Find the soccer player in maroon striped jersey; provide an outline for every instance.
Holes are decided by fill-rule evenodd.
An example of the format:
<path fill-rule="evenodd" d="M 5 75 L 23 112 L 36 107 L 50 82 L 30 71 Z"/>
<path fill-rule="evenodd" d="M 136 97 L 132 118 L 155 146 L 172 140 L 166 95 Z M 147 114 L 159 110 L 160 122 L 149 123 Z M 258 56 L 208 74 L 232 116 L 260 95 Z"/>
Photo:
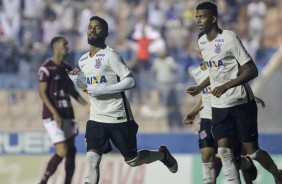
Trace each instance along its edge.
<path fill-rule="evenodd" d="M 66 71 L 67 70 L 71 70 L 71 67 L 63 60 L 68 51 L 68 43 L 65 37 L 61 36 L 57 36 L 52 39 L 50 44 L 53 51 L 53 56 L 47 59 L 41 66 L 38 71 L 39 87 L 39 95 L 43 102 L 43 113 L 42 111 L 43 124 L 51 140 L 55 147 L 56 152 L 50 160 L 39 184 L 46 184 L 50 176 L 56 171 L 57 167 L 64 158 L 66 158 L 65 165 L 66 176 L 65 180 L 65 184 L 70 184 L 75 170 L 75 162 L 76 148 L 74 142 L 74 137 L 78 134 L 78 129 L 77 125 L 74 121 L 74 113 L 70 97 L 71 96 L 81 104 L 86 105 L 87 103 L 76 90 Z"/>

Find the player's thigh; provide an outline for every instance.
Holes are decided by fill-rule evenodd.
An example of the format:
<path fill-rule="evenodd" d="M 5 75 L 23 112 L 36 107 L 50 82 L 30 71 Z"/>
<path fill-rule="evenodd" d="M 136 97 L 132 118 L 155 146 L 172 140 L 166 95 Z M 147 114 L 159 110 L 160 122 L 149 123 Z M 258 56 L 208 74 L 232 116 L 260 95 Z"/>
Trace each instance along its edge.
<path fill-rule="evenodd" d="M 43 122 L 43 124 L 51 140 L 54 145 L 58 143 L 66 141 L 65 133 L 64 133 L 63 129 L 59 126 L 55 120 L 48 119 L 44 119 Z"/>
<path fill-rule="evenodd" d="M 258 138 L 257 116 L 257 107 L 255 101 L 252 101 L 252 102 L 238 106 L 237 107 L 235 110 L 236 116 L 237 117 L 236 120 L 237 130 L 242 142 L 256 142 Z"/>
<path fill-rule="evenodd" d="M 89 120 L 87 123 L 85 137 L 87 145 L 87 151 L 90 150 L 96 150 L 97 152 L 102 154 L 110 152 L 112 149 L 107 132 L 110 126 L 110 124 L 106 123 L 94 122 L 96 121 Z"/>
<path fill-rule="evenodd" d="M 78 134 L 78 126 L 76 122 L 74 120 L 70 119 L 64 119 L 62 123 L 62 128 L 64 132 L 66 140 L 68 140 L 72 138 Z"/>
<path fill-rule="evenodd" d="M 212 119 L 201 119 L 200 126 L 199 137 L 198 141 L 199 143 L 199 149 L 200 149 L 208 147 L 214 148 L 216 147 L 214 138 L 212 134 L 211 127 L 212 129 L 211 120 Z"/>
<path fill-rule="evenodd" d="M 138 124 L 134 121 L 129 121 L 127 122 L 121 123 L 117 123 L 111 130 L 111 140 L 113 143 L 119 150 L 124 157 L 125 158 L 131 158 L 136 156 L 137 152 L 137 141 L 136 137 L 138 130 Z"/>
<path fill-rule="evenodd" d="M 230 108 L 212 108 L 212 133 L 216 142 L 218 142 L 218 140 L 225 139 L 229 139 L 233 137 L 235 133 L 235 126 L 233 118 L 231 114 L 231 112 Z"/>

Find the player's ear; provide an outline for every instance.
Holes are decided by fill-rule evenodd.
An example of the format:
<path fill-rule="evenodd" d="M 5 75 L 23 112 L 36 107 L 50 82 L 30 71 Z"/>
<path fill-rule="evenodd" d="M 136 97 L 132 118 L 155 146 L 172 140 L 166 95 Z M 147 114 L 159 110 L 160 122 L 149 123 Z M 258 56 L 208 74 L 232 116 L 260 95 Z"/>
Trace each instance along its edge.
<path fill-rule="evenodd" d="M 213 16 L 213 18 L 212 22 L 215 23 L 217 21 L 217 17 L 215 16 Z"/>

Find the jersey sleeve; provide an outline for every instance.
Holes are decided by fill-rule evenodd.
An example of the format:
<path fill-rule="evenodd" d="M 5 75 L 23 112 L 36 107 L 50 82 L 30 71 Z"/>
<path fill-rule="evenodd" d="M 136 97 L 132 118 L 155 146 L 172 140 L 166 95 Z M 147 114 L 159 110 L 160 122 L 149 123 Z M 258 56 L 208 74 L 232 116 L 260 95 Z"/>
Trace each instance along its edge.
<path fill-rule="evenodd" d="M 249 54 L 246 50 L 241 41 L 235 34 L 232 39 L 231 46 L 232 44 L 231 51 L 232 55 L 233 55 L 241 66 L 245 64 L 251 60 L 252 60 L 251 56 Z"/>
<path fill-rule="evenodd" d="M 109 61 L 108 61 L 110 66 L 115 73 L 122 79 L 123 79 L 131 73 L 131 71 L 127 65 L 125 63 L 123 59 L 119 54 L 115 53 L 113 53 L 109 59 Z"/>
<path fill-rule="evenodd" d="M 47 67 L 43 66 L 41 66 L 38 71 L 38 81 L 41 82 L 47 82 L 49 80 L 50 74 L 49 69 L 48 71 Z"/>

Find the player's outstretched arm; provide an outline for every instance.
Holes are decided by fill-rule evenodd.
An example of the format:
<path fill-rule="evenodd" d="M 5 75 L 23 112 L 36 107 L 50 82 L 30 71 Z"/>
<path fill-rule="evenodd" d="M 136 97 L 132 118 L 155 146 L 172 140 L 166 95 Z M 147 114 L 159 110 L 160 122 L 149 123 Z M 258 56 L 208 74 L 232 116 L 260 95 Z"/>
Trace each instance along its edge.
<path fill-rule="evenodd" d="M 185 124 L 192 124 L 194 119 L 195 119 L 195 117 L 199 112 L 202 108 L 202 97 L 196 104 L 190 113 L 189 113 L 184 117 L 183 122 Z"/>
<path fill-rule="evenodd" d="M 87 105 L 88 104 L 86 100 L 79 94 L 76 100 L 82 105 Z"/>
<path fill-rule="evenodd" d="M 107 86 L 91 85 L 90 84 L 87 88 L 87 92 L 93 96 L 98 96 L 108 94 L 112 94 L 122 92 L 133 88 L 136 86 L 136 82 L 135 79 L 132 74 L 129 74 L 129 75 L 119 82 L 115 84 Z"/>

